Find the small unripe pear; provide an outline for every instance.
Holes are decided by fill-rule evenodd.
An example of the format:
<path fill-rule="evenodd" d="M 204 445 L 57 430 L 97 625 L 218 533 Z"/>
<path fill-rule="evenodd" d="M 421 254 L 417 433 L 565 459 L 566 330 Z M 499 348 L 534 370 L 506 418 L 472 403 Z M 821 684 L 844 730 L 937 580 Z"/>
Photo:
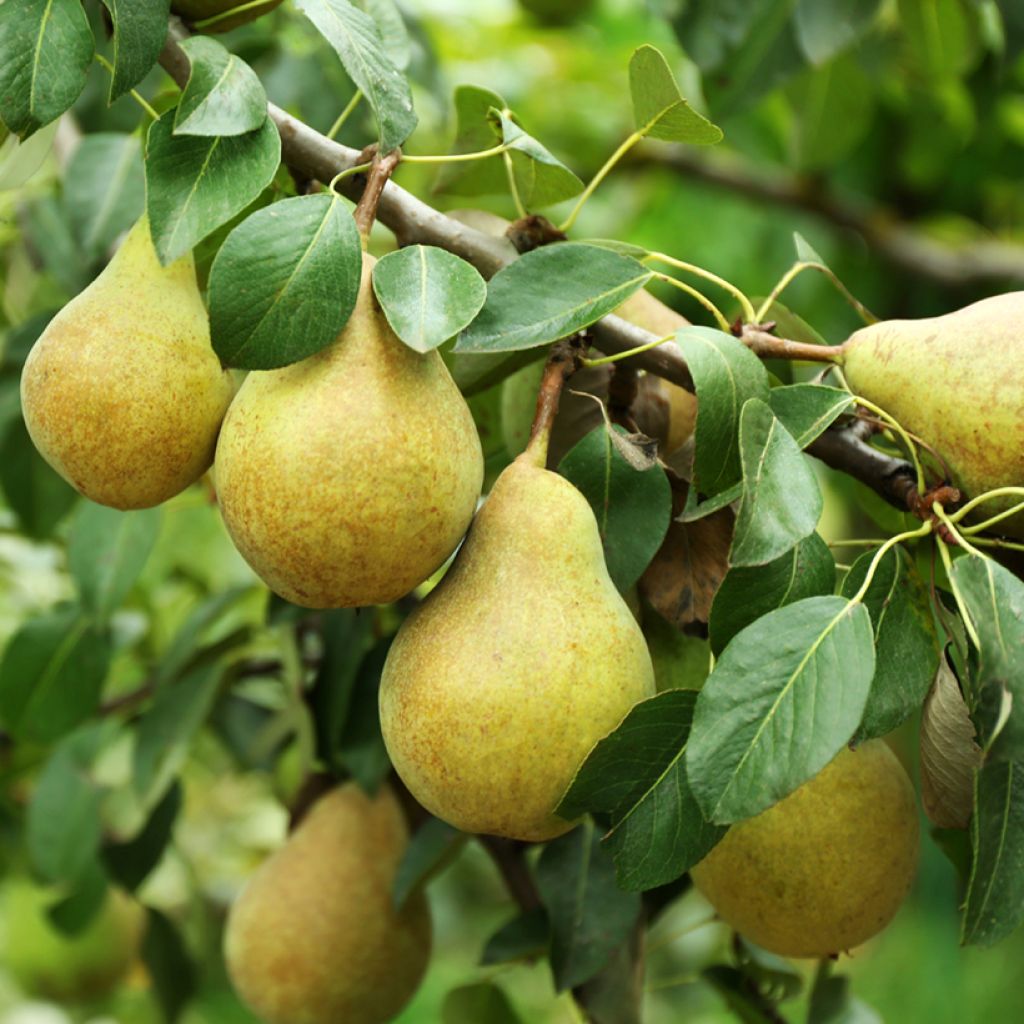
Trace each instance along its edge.
<path fill-rule="evenodd" d="M 136 224 L 103 272 L 55 316 L 28 354 L 21 380 L 22 412 L 31 438 L 46 461 L 83 495 L 99 503 L 121 509 L 138 509 L 160 504 L 199 479 L 212 462 L 217 435 L 234 387 L 211 347 L 209 322 L 198 287 L 191 253 L 166 267 L 160 265 L 145 217 Z"/>
<path fill-rule="evenodd" d="M 919 829 L 914 790 L 901 764 L 883 740 L 869 740 L 855 750 L 845 749 L 815 777 L 763 813 L 733 826 L 718 845 L 691 873 L 693 882 L 726 923 L 763 948 L 783 956 L 818 958 L 849 951 L 887 926 L 906 896 L 915 875 L 918 856 Z"/>
<path fill-rule="evenodd" d="M 101 998 L 115 989 L 137 959 L 145 922 L 145 912 L 141 906 L 118 889 L 110 889 L 102 907 L 81 932 L 66 936 L 48 918 L 47 909 L 59 900 L 59 893 L 22 878 L 8 882 L 3 893 L 4 965 L 27 994 L 60 1002 L 76 1003 Z"/>
<path fill-rule="evenodd" d="M 429 959 L 431 939 L 430 914 L 422 891 L 411 895 L 400 911 L 395 909 L 392 894 L 396 872 L 408 843 L 407 827 L 395 796 L 386 786 L 371 798 L 352 782 L 336 787 L 316 801 L 281 848 L 262 865 L 232 907 L 225 932 L 225 958 L 232 981 L 243 1001 L 268 1024 L 383 1024 L 397 1014 L 416 991 Z"/>

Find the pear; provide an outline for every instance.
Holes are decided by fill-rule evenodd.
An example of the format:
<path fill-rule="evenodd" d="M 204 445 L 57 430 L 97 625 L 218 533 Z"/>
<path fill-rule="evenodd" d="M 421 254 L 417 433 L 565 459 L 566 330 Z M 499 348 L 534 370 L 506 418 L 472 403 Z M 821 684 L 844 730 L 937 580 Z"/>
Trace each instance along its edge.
<path fill-rule="evenodd" d="M 352 782 L 336 787 L 317 800 L 282 847 L 261 866 L 231 908 L 225 932 L 225 957 L 231 979 L 242 1000 L 267 1024 L 382 1024 L 397 1014 L 417 989 L 430 957 L 431 929 L 429 910 L 422 892 L 414 893 L 398 911 L 391 896 L 396 872 L 407 846 L 407 828 L 396 798 L 386 786 L 372 799 Z"/>
<path fill-rule="evenodd" d="M 97 278 L 55 316 L 30 351 L 21 377 L 22 412 L 31 437 L 43 458 L 83 495 L 99 503 L 121 509 L 138 509 L 160 504 L 196 481 L 211 464 L 218 431 L 232 393 L 232 382 L 211 348 L 208 318 L 198 288 L 191 253 L 166 267 L 159 264 L 145 217 L 134 226 L 108 265 Z"/>
<path fill-rule="evenodd" d="M 195 22 L 210 18 L 240 6 L 246 0 L 173 0 L 171 7 L 172 11 L 191 22 Z M 203 30 L 210 33 L 221 33 L 249 22 L 267 13 L 279 5 L 283 0 L 266 0 L 266 2 L 209 26 Z"/>
<path fill-rule="evenodd" d="M 447 575 L 402 625 L 388 654 L 380 687 L 381 728 L 391 760 L 410 792 L 431 812 L 459 829 L 534 841 L 550 840 L 573 826 L 553 812 L 578 767 L 594 744 L 619 724 L 632 705 L 654 693 L 654 671 L 640 628 L 608 576 L 596 520 L 587 501 L 565 478 L 543 468 L 546 442 L 533 444 L 501 473 Z"/>
<path fill-rule="evenodd" d="M 688 320 L 644 289 L 640 289 L 624 301 L 615 311 L 616 315 L 660 337 L 672 334 L 681 327 L 688 325 Z M 695 425 L 697 413 L 697 400 L 695 395 L 676 385 L 658 380 L 658 389 L 667 401 L 669 408 L 669 418 L 667 435 L 664 439 L 663 454 L 667 456 L 678 450 L 692 435 Z"/>
<path fill-rule="evenodd" d="M 372 257 L 364 256 L 363 277 L 354 311 L 338 337 L 320 353 L 282 369 L 250 372 L 228 411 L 217 447 L 215 478 L 222 515 L 238 550 L 272 590 L 293 603 L 313 608 L 362 606 L 390 602 L 408 593 L 442 565 L 462 538 L 473 515 L 483 479 L 483 456 L 471 414 L 438 353 L 416 354 L 395 336 L 375 299 L 371 283 Z"/>
<path fill-rule="evenodd" d="M 732 827 L 719 844 L 691 873 L 693 882 L 723 920 L 759 946 L 782 956 L 822 958 L 852 949 L 882 930 L 890 922 L 909 891 L 918 862 L 919 827 L 914 791 L 902 765 L 883 740 L 869 740 L 854 750 L 844 749 L 823 771 L 767 811 Z"/>
<path fill-rule="evenodd" d="M 29 995 L 61 1002 L 76 1003 L 100 998 L 109 994 L 119 985 L 138 958 L 146 914 L 142 907 L 120 890 L 110 889 L 103 905 L 82 931 L 72 935 L 63 934 L 47 917 L 48 908 L 59 901 L 60 893 L 21 877 L 7 883 L 3 895 L 4 947 L 2 961 L 23 990 Z"/>
<path fill-rule="evenodd" d="M 953 481 L 969 498 L 1000 486 L 1024 487 L 1024 291 L 990 297 L 946 315 L 926 319 L 884 321 L 856 331 L 840 349 L 840 361 L 851 389 L 891 414 L 909 431 L 937 450 L 948 465 Z M 996 531 L 1024 537 L 1024 516 L 1018 515 L 997 525 Z M 981 513 L 984 519 L 1017 503 L 1019 498 L 1009 497 L 985 503 Z"/>

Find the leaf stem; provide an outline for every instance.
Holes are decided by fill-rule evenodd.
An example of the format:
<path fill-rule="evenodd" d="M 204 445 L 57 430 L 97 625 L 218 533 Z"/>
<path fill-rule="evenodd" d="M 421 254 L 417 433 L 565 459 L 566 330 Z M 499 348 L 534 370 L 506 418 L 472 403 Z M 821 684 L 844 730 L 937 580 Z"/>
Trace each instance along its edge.
<path fill-rule="evenodd" d="M 659 338 L 651 342 L 636 348 L 595 359 L 582 359 L 582 365 L 587 368 L 596 367 L 613 363 L 633 357 L 670 341 L 674 338 L 674 333 Z"/>
<path fill-rule="evenodd" d="M 368 162 L 354 165 L 341 171 L 332 178 L 327 187 L 329 191 L 333 192 L 338 182 L 347 177 L 360 173 L 364 173 L 372 167 L 372 163 Z"/>
<path fill-rule="evenodd" d="M 363 97 L 362 91 L 358 87 L 347 104 L 333 124 L 327 134 L 326 138 L 333 140 L 356 108 Z"/>
<path fill-rule="evenodd" d="M 485 150 L 468 153 L 445 154 L 439 155 L 417 155 L 403 154 L 403 163 L 419 163 L 424 164 L 458 162 L 463 162 L 483 159 L 506 153 L 509 147 L 503 143 Z"/>
<path fill-rule="evenodd" d="M 619 146 L 596 173 L 579 197 L 574 207 L 566 219 L 559 227 L 562 232 L 566 232 L 572 228 L 585 204 L 603 180 L 625 154 L 638 142 L 643 138 L 643 134 L 633 131 Z"/>
<path fill-rule="evenodd" d="M 242 3 L 237 6 L 221 12 L 217 14 L 192 23 L 193 27 L 199 29 L 204 29 L 217 24 L 234 16 L 262 6 L 266 4 L 267 0 L 246 0 L 246 2 Z"/>
<path fill-rule="evenodd" d="M 510 154 L 507 149 L 502 154 L 503 159 L 509 184 L 510 192 L 520 219 L 526 218 L 529 215 L 522 201 L 515 178 L 514 168 Z"/>
<path fill-rule="evenodd" d="M 130 94 L 140 107 L 155 121 L 160 119 L 160 115 L 145 99 L 136 89 L 132 88 Z M 97 53 L 95 57 L 98 63 L 106 69 L 113 78 L 115 72 L 113 67 L 109 61 L 102 55 Z"/>
<path fill-rule="evenodd" d="M 974 545 L 994 548 L 1000 548 L 1017 551 L 1024 551 L 1024 543 L 1011 541 L 1001 538 L 977 537 L 972 537 L 972 542 Z"/>
<path fill-rule="evenodd" d="M 936 540 L 946 573 L 950 588 L 967 632 L 976 649 L 981 650 L 981 643 L 962 596 L 952 574 L 952 560 L 947 546 L 940 536 L 936 536 Z"/>
<path fill-rule="evenodd" d="M 742 290 L 727 280 L 701 267 L 675 258 L 661 252 L 653 251 L 643 261 L 655 260 L 703 278 L 717 285 L 737 299 L 741 306 L 744 320 L 748 322 L 754 322 L 759 319 L 750 300 Z"/>
<path fill-rule="evenodd" d="M 730 323 L 715 304 L 696 288 L 667 274 L 657 272 L 653 272 L 652 276 L 673 286 L 693 297 L 712 314 L 721 330 L 727 333 L 731 333 Z"/>
<path fill-rule="evenodd" d="M 865 578 L 856 594 L 850 600 L 851 604 L 861 603 L 868 590 L 883 556 L 896 545 L 907 540 L 925 536 L 933 532 L 933 525 L 930 520 L 926 520 L 916 529 L 895 535 L 883 543 L 870 562 Z"/>
<path fill-rule="evenodd" d="M 1024 498 L 1024 487 L 1007 486 L 994 489 L 985 492 L 969 501 L 950 515 L 951 522 L 959 523 L 968 514 L 980 505 L 992 499 L 1005 496 L 1014 496 Z M 985 527 L 984 523 L 966 528 L 964 532 L 977 532 Z M 1002 518 L 1020 508 L 1016 505 L 1013 510 L 1002 513 L 996 518 Z"/>
<path fill-rule="evenodd" d="M 961 546 L 970 553 L 980 557 L 986 557 L 970 543 L 966 539 L 962 532 L 958 530 L 939 502 L 934 502 L 931 509 L 936 518 L 949 530 L 950 534 L 957 542 Z"/>
<path fill-rule="evenodd" d="M 790 267 L 762 303 L 757 312 L 756 320 L 760 321 L 767 313 L 786 287 L 804 270 L 814 270 L 824 274 L 847 302 L 857 313 L 866 324 L 877 323 L 878 319 L 861 301 L 856 298 L 830 268 L 824 264 L 815 262 L 798 261 Z"/>

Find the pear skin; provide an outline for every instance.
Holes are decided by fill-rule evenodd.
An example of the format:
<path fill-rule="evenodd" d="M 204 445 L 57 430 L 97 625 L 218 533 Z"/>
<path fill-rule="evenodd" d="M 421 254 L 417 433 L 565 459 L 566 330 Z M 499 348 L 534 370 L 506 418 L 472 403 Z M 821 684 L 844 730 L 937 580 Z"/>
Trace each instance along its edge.
<path fill-rule="evenodd" d="M 694 883 L 726 923 L 763 948 L 782 956 L 821 958 L 853 949 L 885 928 L 911 889 L 918 861 L 919 827 L 914 790 L 901 764 L 884 740 L 869 740 L 855 750 L 845 749 L 815 777 L 763 813 L 733 826 L 709 855 L 690 872 Z"/>
<path fill-rule="evenodd" d="M 431 940 L 430 912 L 422 892 L 412 894 L 400 911 L 394 908 L 392 893 L 395 875 L 407 845 L 407 828 L 396 798 L 386 786 L 372 799 L 351 782 L 329 791 L 312 806 L 282 847 L 261 866 L 231 908 L 225 932 L 225 958 L 232 981 L 243 1001 L 267 1024 L 382 1024 L 396 1015 L 416 991 L 429 959 Z"/>
<path fill-rule="evenodd" d="M 215 478 L 222 515 L 238 550 L 272 590 L 293 603 L 312 608 L 347 607 L 387 603 L 404 596 L 441 566 L 461 540 L 473 515 L 483 479 L 483 455 L 471 413 L 438 353 L 418 354 L 402 343 L 392 331 L 374 297 L 370 276 L 374 258 L 366 256 L 356 308 L 338 338 L 318 354 L 281 369 L 250 372 L 228 411 L 217 448 Z"/>
<path fill-rule="evenodd" d="M 138 957 L 145 924 L 145 912 L 140 905 L 119 889 L 110 889 L 101 908 L 81 932 L 70 936 L 60 932 L 47 916 L 48 908 L 59 901 L 61 893 L 20 878 L 6 883 L 2 901 L 4 944 L 2 959 L 5 967 L 27 994 L 64 1003 L 77 1003 L 101 998 L 113 992 L 122 981 Z"/>
<path fill-rule="evenodd" d="M 1024 291 L 990 297 L 948 314 L 928 319 L 883 321 L 855 332 L 841 348 L 841 363 L 851 389 L 894 416 L 904 427 L 936 449 L 947 462 L 955 485 L 969 498 L 998 487 L 1024 485 Z M 984 503 L 981 519 L 1016 505 L 1020 498 L 1008 497 Z M 1018 515 L 997 525 L 994 531 L 1024 537 L 1024 516 Z"/>
<path fill-rule="evenodd" d="M 616 315 L 660 337 L 672 334 L 681 327 L 689 325 L 687 319 L 645 290 L 640 289 L 624 301 L 615 311 Z M 665 381 L 659 381 L 660 389 L 667 399 L 669 407 L 669 423 L 667 436 L 664 440 L 664 454 L 669 455 L 678 450 L 692 435 L 695 425 L 697 413 L 697 400 L 695 395 L 678 386 Z"/>
<path fill-rule="evenodd" d="M 537 465 L 535 452 L 528 450 L 501 473 L 447 575 L 402 625 L 388 654 L 380 687 L 381 728 L 392 761 L 407 787 L 424 807 L 459 829 L 532 841 L 550 840 L 573 826 L 553 812 L 578 767 L 595 743 L 618 725 L 632 706 L 655 692 L 653 666 L 640 628 L 608 576 L 596 520 L 587 501 L 566 479 Z"/>
<path fill-rule="evenodd" d="M 21 378 L 21 404 L 26 426 L 40 454 L 69 483 L 91 500 L 120 509 L 137 509 L 161 504 L 200 478 L 212 462 L 218 431 L 232 394 L 231 380 L 211 348 L 208 318 L 198 287 L 191 253 L 166 267 L 160 266 L 145 217 L 136 224 L 102 273 L 54 317 L 30 352 Z"/>

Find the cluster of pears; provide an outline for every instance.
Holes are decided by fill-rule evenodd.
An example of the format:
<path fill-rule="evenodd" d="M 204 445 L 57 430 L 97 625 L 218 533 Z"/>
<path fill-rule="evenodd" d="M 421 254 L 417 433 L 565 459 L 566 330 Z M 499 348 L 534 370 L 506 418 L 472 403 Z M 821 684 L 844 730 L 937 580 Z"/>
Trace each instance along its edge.
<path fill-rule="evenodd" d="M 430 957 L 431 918 L 423 892 L 414 892 L 398 910 L 392 896 L 395 876 L 408 842 L 407 826 L 396 797 L 386 786 L 371 798 L 353 783 L 345 783 L 322 795 L 300 820 L 285 844 L 263 864 L 231 907 L 225 934 L 225 959 L 234 986 L 246 1004 L 268 1024 L 382 1024 L 399 1012 L 416 991 Z"/>
<path fill-rule="evenodd" d="M 1024 486 L 1024 296 L 1024 291 L 990 297 L 948 314 L 927 319 L 883 321 L 861 329 L 833 352 L 852 390 L 882 408 L 941 455 L 949 469 L 953 484 L 970 498 L 996 488 Z M 1024 538 L 1024 515 L 1019 514 L 999 524 L 997 531 Z M 985 517 L 1017 505 L 1020 498 L 1006 496 L 985 504 Z"/>
<path fill-rule="evenodd" d="M 48 918 L 48 909 L 59 900 L 60 893 L 21 877 L 8 880 L 2 894 L 3 964 L 26 993 L 32 996 L 65 1003 L 82 1003 L 102 998 L 115 990 L 138 959 L 145 923 L 145 912 L 137 902 L 118 889 L 110 889 L 100 909 L 81 931 L 71 934 L 62 933 Z"/>
<path fill-rule="evenodd" d="M 909 891 L 917 867 L 919 828 L 914 788 L 897 757 L 883 740 L 876 739 L 843 751 L 815 777 L 763 813 L 733 826 L 718 845 L 691 872 L 693 882 L 725 922 L 763 948 L 782 956 L 822 958 L 847 951 L 875 935 L 889 923 Z"/>

